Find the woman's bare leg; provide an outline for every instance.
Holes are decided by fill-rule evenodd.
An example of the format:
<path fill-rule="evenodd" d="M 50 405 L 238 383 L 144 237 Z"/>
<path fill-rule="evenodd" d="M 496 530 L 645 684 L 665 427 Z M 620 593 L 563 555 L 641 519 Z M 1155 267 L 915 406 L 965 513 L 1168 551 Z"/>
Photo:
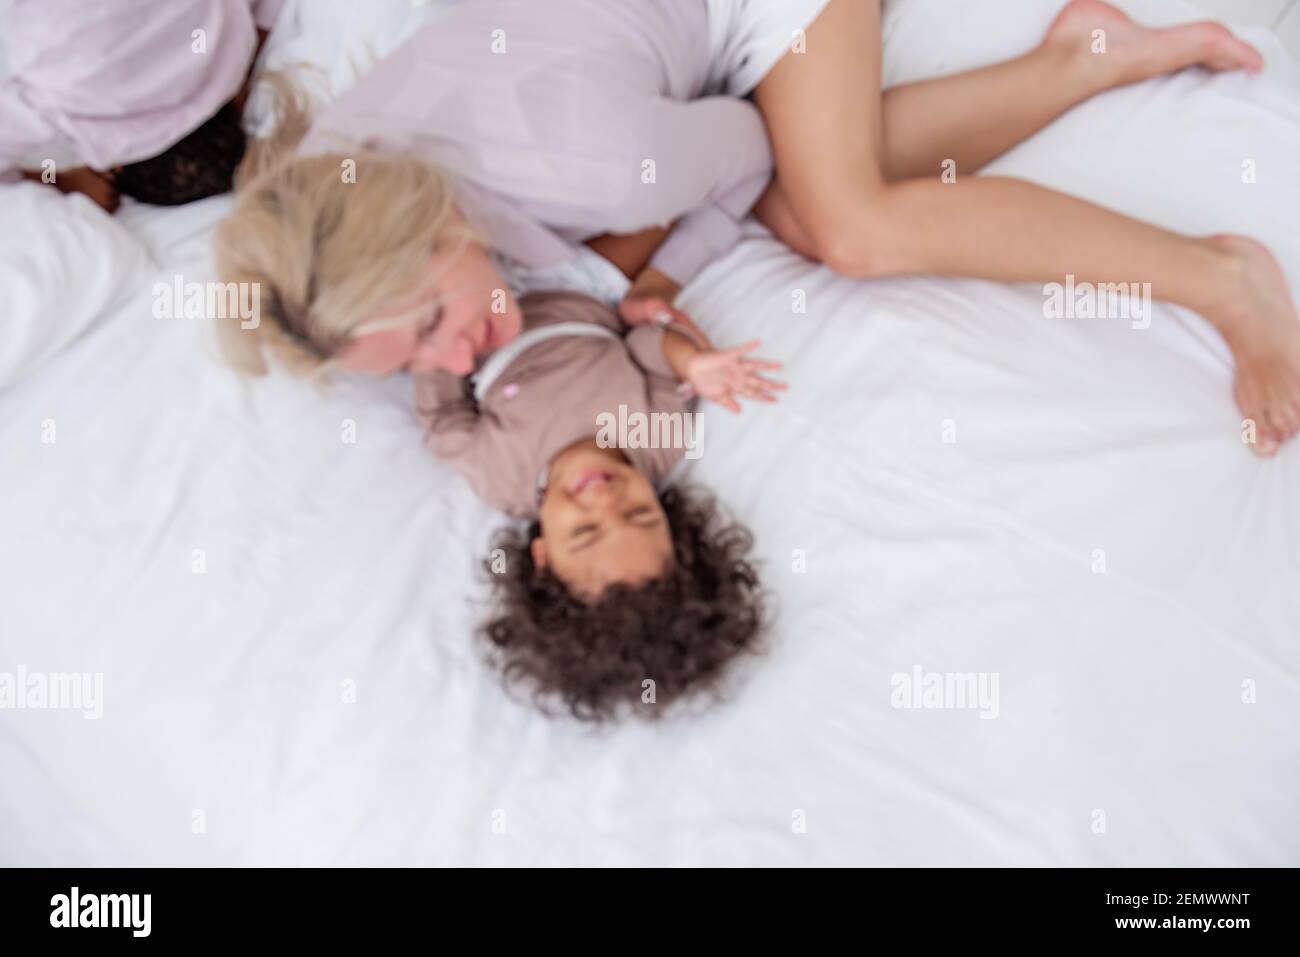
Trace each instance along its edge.
<path fill-rule="evenodd" d="M 780 236 L 844 274 L 863 277 L 922 273 L 967 276 L 1005 281 L 1063 282 L 1070 273 L 1080 282 L 1150 282 L 1155 296 L 1196 309 L 1219 329 L 1234 352 L 1238 366 L 1237 397 L 1245 415 L 1256 422 L 1260 437 L 1257 450 L 1267 454 L 1300 429 L 1300 324 L 1280 270 L 1266 249 L 1247 240 L 1223 237 L 1187 238 L 1073 198 L 1014 179 L 958 177 L 957 183 L 942 183 L 937 175 L 891 184 L 884 173 L 885 131 L 880 81 L 880 0 L 833 0 L 808 32 L 808 53 L 787 55 L 758 87 L 755 98 L 767 121 L 776 158 L 777 182 L 760 214 Z M 1109 27 L 1109 56 L 1124 58 L 1124 30 Z M 910 145 L 908 151 L 919 156 L 929 147 Z"/>
<path fill-rule="evenodd" d="M 1262 69 L 1261 54 L 1217 23 L 1205 22 L 1164 29 L 1141 28 L 1120 10 L 1101 0 L 1075 0 L 1064 7 L 1039 46 L 1019 58 L 964 73 L 895 87 L 883 92 L 883 174 L 890 181 L 939 175 L 942 162 L 953 159 L 960 174 L 973 173 L 1077 105 L 1101 92 L 1199 64 L 1214 70 Z M 1105 46 L 1098 48 L 1093 31 L 1105 30 Z"/>
<path fill-rule="evenodd" d="M 1149 41 L 1135 56 L 1124 50 L 1093 53 L 1092 29 L 1136 29 L 1126 14 L 1101 0 L 1071 0 L 1039 47 L 1016 59 L 954 75 L 897 86 L 883 93 L 882 172 L 888 182 L 939 175 L 944 161 L 951 160 L 960 174 L 974 173 L 1075 106 L 1106 90 L 1198 64 L 1220 70 L 1261 68 L 1263 58 L 1249 45 L 1238 40 L 1221 25 L 1208 22 L 1165 30 L 1143 30 Z M 632 278 L 644 268 L 668 234 L 664 228 L 654 227 L 631 236 L 604 235 L 586 243 Z M 811 243 L 775 181 L 756 207 L 757 216 L 799 252 L 817 259 Z"/>
<path fill-rule="evenodd" d="M 1071 0 L 1057 17 L 1040 46 L 1013 60 L 953 75 L 896 86 L 883 92 L 881 171 L 887 182 L 939 176 L 948 160 L 958 176 L 974 173 L 1077 105 L 1104 91 L 1199 64 L 1214 70 L 1261 69 L 1262 56 L 1220 24 L 1207 21 L 1165 29 L 1142 29 L 1121 11 L 1102 0 Z M 801 253 L 813 255 L 812 244 L 776 182 L 758 203 L 756 214 Z M 1099 28 L 1121 43 L 1097 51 L 1092 33 Z"/>

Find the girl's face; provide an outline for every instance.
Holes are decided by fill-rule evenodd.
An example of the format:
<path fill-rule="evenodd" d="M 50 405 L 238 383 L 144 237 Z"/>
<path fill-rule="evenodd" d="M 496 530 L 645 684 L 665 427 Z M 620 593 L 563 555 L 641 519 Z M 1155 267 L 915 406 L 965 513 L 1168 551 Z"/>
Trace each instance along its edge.
<path fill-rule="evenodd" d="M 341 366 L 347 370 L 383 376 L 398 371 L 421 373 L 443 370 L 462 377 L 471 374 L 484 356 L 516 338 L 522 329 L 522 312 L 484 246 L 470 244 L 459 250 L 436 252 L 429 267 L 439 280 L 415 305 L 409 304 L 361 325 L 337 357 Z"/>
<path fill-rule="evenodd" d="M 636 586 L 662 574 L 673 559 L 673 544 L 669 524 L 654 488 L 645 475 L 625 461 L 616 449 L 600 449 L 593 439 L 562 452 L 550 465 L 547 488 L 539 512 L 541 535 L 531 543 L 534 564 L 551 570 L 573 593 L 590 598 L 598 597 L 606 586 L 617 583 Z"/>

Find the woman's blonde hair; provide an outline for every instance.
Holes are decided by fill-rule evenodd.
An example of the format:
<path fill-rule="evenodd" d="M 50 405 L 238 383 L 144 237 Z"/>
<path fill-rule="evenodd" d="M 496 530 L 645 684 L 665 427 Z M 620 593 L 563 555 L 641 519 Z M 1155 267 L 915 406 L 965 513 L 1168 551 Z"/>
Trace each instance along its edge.
<path fill-rule="evenodd" d="M 414 156 L 359 149 L 306 157 L 294 154 L 310 126 L 312 110 L 305 90 L 284 73 L 265 77 L 276 121 L 271 135 L 252 142 L 236 176 L 236 205 L 215 238 L 215 261 L 222 282 L 258 284 L 260 313 L 254 328 L 227 322 L 219 323 L 219 340 L 229 362 L 251 375 L 266 374 L 268 354 L 299 374 L 321 373 L 358 326 L 406 299 L 413 301 L 434 278 L 428 272 L 434 249 L 452 240 L 468 242 L 472 235 L 457 215 L 449 182 L 434 164 Z"/>

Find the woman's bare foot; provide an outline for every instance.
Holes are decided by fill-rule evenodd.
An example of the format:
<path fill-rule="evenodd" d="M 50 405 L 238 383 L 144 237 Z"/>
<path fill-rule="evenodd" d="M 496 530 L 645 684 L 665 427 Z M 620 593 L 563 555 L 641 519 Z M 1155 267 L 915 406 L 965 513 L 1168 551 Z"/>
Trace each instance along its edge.
<path fill-rule="evenodd" d="M 1245 419 L 1254 423 L 1254 451 L 1263 456 L 1273 456 L 1283 444 L 1300 432 L 1300 322 L 1283 273 L 1271 253 L 1260 243 L 1242 237 L 1218 236 L 1208 241 L 1224 254 L 1227 265 L 1224 307 L 1207 316 L 1223 334 L 1237 361 L 1235 397 Z"/>
<path fill-rule="evenodd" d="M 1123 12 L 1102 0 L 1070 0 L 1050 28 L 1043 44 L 1071 50 L 1087 62 L 1103 89 L 1132 83 L 1195 66 L 1217 71 L 1244 69 L 1252 73 L 1262 71 L 1264 59 L 1254 47 L 1238 39 L 1223 25 L 1208 20 L 1166 28 L 1148 28 L 1136 23 Z"/>

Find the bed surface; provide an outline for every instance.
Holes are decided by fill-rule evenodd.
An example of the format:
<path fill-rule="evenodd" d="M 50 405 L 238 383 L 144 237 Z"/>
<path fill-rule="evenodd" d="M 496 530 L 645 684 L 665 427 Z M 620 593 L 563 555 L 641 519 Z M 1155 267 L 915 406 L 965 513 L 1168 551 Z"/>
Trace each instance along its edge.
<path fill-rule="evenodd" d="M 407 381 L 339 381 L 327 394 L 282 376 L 249 385 L 221 367 L 205 323 L 152 318 L 150 286 L 26 380 L 0 394 L 0 671 L 102 672 L 103 718 L 65 711 L 0 711 L 0 864 L 451 864 L 1300 865 L 1300 446 L 1260 463 L 1241 445 L 1227 352 L 1199 317 L 1159 304 L 1147 331 L 1120 320 L 1045 320 L 1041 288 L 925 278 L 859 284 L 795 257 L 754 225 L 742 245 L 689 289 L 684 304 L 720 344 L 761 336 L 765 354 L 786 361 L 790 392 L 776 408 L 707 413 L 705 456 L 690 471 L 754 530 L 778 616 L 767 654 L 736 669 L 725 704 L 602 729 L 545 718 L 505 695 L 470 637 L 487 589 L 475 567 L 500 520 L 422 448 Z M 1269 33 L 1251 32 L 1272 64 L 1264 79 L 1190 72 L 1092 100 L 993 167 L 1187 231 L 1245 231 L 1270 244 L 1300 291 L 1300 72 Z M 904 0 L 888 8 L 886 79 L 891 83 L 984 63 L 1028 48 L 1054 15 L 1050 0 L 980 5 Z M 428 9 L 395 2 L 359 34 L 340 4 L 331 23 L 295 18 L 279 56 L 308 56 L 335 76 L 396 42 Z M 230 203 L 225 197 L 178 210 L 126 209 L 121 215 L 154 254 L 158 281 L 208 278 L 210 232 Z M 895 708 L 894 674 L 996 673 L 997 710 Z M 1124 4 L 1151 21 L 1192 15 L 1178 0 Z M 1258 183 L 1241 182 L 1245 158 L 1257 161 Z M 40 441 L 44 421 L 57 421 L 57 443 Z"/>

